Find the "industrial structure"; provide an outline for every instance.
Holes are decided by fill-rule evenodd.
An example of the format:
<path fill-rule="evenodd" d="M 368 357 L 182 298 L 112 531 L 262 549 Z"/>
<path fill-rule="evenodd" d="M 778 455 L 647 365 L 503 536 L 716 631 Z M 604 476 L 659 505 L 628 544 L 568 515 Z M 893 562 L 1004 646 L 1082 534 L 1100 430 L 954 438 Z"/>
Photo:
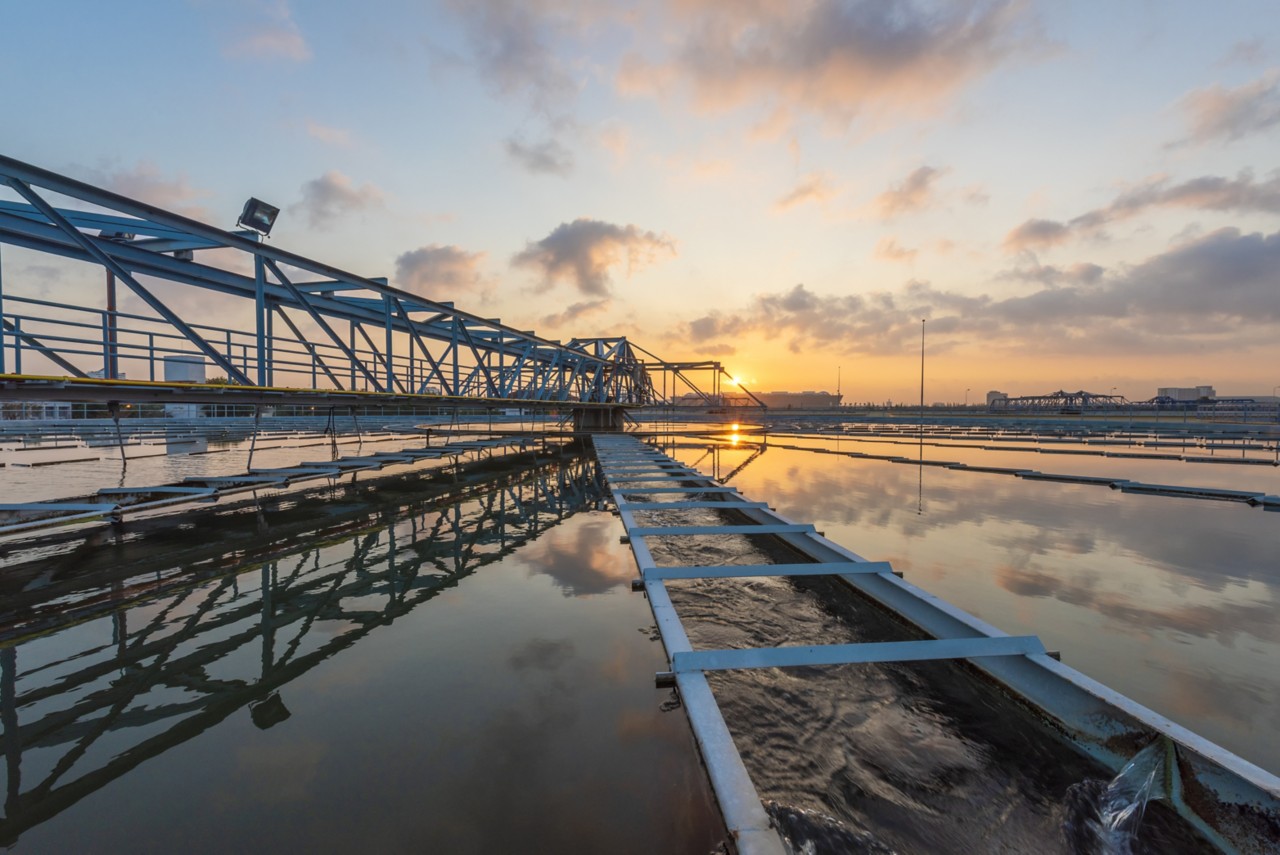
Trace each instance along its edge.
<path fill-rule="evenodd" d="M 351 406 L 408 402 L 447 407 L 517 405 L 535 408 L 561 407 L 598 425 L 617 424 L 621 408 L 666 403 L 688 392 L 713 401 L 727 372 L 719 362 L 670 363 L 620 337 L 589 337 L 557 342 L 391 286 L 386 279 L 363 277 L 264 243 L 275 208 L 250 199 L 236 231 L 226 230 L 0 155 L 0 181 L 23 201 L 0 201 L 0 243 L 101 266 L 106 284 L 103 308 L 15 293 L 0 265 L 0 399 L 15 401 L 154 401 L 170 405 L 202 403 L 272 404 L 282 402 Z M 180 308 L 182 295 L 195 292 L 227 300 L 228 316 L 250 314 L 249 329 L 212 325 Z M 122 311 L 116 300 L 122 286 L 149 310 L 144 313 Z M 220 379 L 199 383 L 197 362 Z M 67 200 L 55 208 L 51 196 Z M 174 363 L 186 365 L 176 376 Z"/>
<path fill-rule="evenodd" d="M 170 483 L 107 487 L 81 500 L 0 505 L 0 534 L 41 532 L 72 539 L 83 526 L 117 527 L 227 498 L 259 508 L 259 491 L 338 487 L 380 470 L 450 460 L 451 492 L 475 500 L 470 512 L 408 515 L 412 548 L 399 549 L 396 528 L 339 518 L 333 528 L 363 526 L 350 555 L 321 566 L 319 548 L 294 546 L 294 534 L 323 543 L 326 526 L 294 518 L 250 557 L 261 563 L 258 591 L 241 596 L 235 571 L 216 579 L 184 631 L 156 639 L 120 624 L 111 657 L 87 666 L 68 659 L 66 675 L 54 689 L 20 690 L 15 647 L 0 649 L 0 695 L 10 787 L 0 827 L 0 845 L 82 800 L 144 760 L 205 730 L 244 706 L 263 730 L 289 718 L 281 686 L 562 518 L 610 499 L 626 532 L 668 661 L 657 682 L 677 686 L 736 852 L 773 854 L 784 851 L 711 692 L 709 671 L 956 660 L 1037 712 L 1087 756 L 1115 772 L 1146 746 L 1158 748 L 1167 800 L 1188 825 L 1225 851 L 1265 846 L 1280 817 L 1280 780 L 1062 663 L 1034 636 L 1012 637 L 905 581 L 887 562 L 870 561 L 725 484 L 767 446 L 718 481 L 621 431 L 628 408 L 681 405 L 833 409 L 841 397 L 823 392 L 751 394 L 716 362 L 669 362 L 620 336 L 554 341 L 265 244 L 278 209 L 251 198 L 238 231 L 230 232 L 1 156 L 0 180 L 24 201 L 0 201 L 0 243 L 96 265 L 105 272 L 105 307 L 96 308 L 9 291 L 0 262 L 0 401 L 102 402 L 117 416 L 124 400 L 182 408 L 208 403 L 329 408 L 404 406 L 456 412 L 555 412 L 594 434 L 595 462 L 579 456 L 545 468 L 548 420 L 526 435 L 458 438 L 382 453 L 363 453 L 258 469 L 232 475 L 201 475 Z M 695 650 L 668 593 L 667 580 L 825 576 L 912 626 L 912 640 Z M 89 614 L 115 614 L 128 597 L 182 600 L 189 566 L 161 568 L 135 592 L 111 590 L 73 614 L 15 585 L 0 617 L 0 642 Z M 660 563 L 651 546 L 705 536 L 777 539 L 794 557 L 788 564 Z M 1142 402 L 1082 391 L 1025 397 L 988 394 L 988 408 L 997 412 L 1079 412 L 1203 405 L 1171 394 Z M 252 321 L 246 330 L 203 323 L 155 288 L 156 283 L 231 300 Z M 101 680 L 115 669 L 121 677 L 64 711 L 37 714 L 37 701 Z M 317 615 L 337 616 L 352 627 L 309 653 L 296 653 Z M 130 736 L 126 749 L 95 769 L 79 762 L 109 728 Z M 25 752 L 55 751 L 54 772 L 24 784 L 19 772 Z M 492 476 L 478 463 L 516 449 L 534 461 L 508 476 Z M 139 700 L 156 684 L 187 687 L 193 696 L 179 704 L 149 706 Z M 931 461 L 926 464 L 1059 481 L 1064 475 Z M 251 662 L 232 679 L 213 682 L 204 669 L 221 661 Z M 387 572 L 365 573 L 364 558 L 385 538 Z M 1105 480 L 1107 488 L 1172 495 L 1168 486 Z M 1269 496 L 1199 492 L 1196 496 L 1270 506 Z M 115 299 L 121 285 L 147 306 L 147 313 L 121 311 Z M 916 466 L 925 467 L 923 422 L 918 430 Z M 155 647 L 159 658 L 146 669 L 132 667 Z M 1067 475 L 1074 483 L 1103 483 L 1087 476 Z M 132 570 L 112 569 L 118 584 Z M 70 200 L 56 208 L 49 194 Z"/>
<path fill-rule="evenodd" d="M 1082 390 L 1071 392 L 1061 390 L 1044 395 L 1012 396 L 1000 391 L 989 391 L 986 396 L 986 408 L 990 413 L 1007 414 L 1027 413 L 1069 415 L 1084 414 L 1102 415 L 1120 413 L 1130 416 L 1145 414 L 1157 416 L 1169 412 L 1218 420 L 1244 421 L 1280 421 L 1280 397 L 1273 395 L 1239 396 L 1218 396 L 1213 386 L 1202 385 L 1193 387 L 1161 387 L 1153 398 L 1142 400 L 1131 400 L 1122 395 L 1094 393 Z"/>

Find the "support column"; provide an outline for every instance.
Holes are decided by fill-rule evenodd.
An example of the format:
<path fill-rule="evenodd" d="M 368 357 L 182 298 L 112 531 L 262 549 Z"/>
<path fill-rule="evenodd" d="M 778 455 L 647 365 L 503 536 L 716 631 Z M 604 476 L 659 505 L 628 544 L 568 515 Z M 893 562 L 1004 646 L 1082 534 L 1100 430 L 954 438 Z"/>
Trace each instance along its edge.
<path fill-rule="evenodd" d="M 270 385 L 270 357 L 267 350 L 267 327 L 269 320 L 266 310 L 265 287 L 265 265 L 262 256 L 254 255 L 255 277 L 255 325 L 258 366 L 257 377 L 257 384 L 264 387 Z"/>
<path fill-rule="evenodd" d="M 624 431 L 625 425 L 625 408 L 620 406 L 614 407 L 595 407 L 591 408 L 577 407 L 572 410 L 574 430 L 578 432 L 605 433 L 619 433 Z"/>
<path fill-rule="evenodd" d="M 3 266 L 2 257 L 0 257 L 0 374 L 6 373 L 5 340 L 5 326 L 2 321 L 3 317 Z"/>
<path fill-rule="evenodd" d="M 119 379 L 117 338 L 117 300 L 116 277 L 110 269 L 106 271 L 106 351 L 104 363 L 104 375 L 109 379 L 115 380 Z"/>

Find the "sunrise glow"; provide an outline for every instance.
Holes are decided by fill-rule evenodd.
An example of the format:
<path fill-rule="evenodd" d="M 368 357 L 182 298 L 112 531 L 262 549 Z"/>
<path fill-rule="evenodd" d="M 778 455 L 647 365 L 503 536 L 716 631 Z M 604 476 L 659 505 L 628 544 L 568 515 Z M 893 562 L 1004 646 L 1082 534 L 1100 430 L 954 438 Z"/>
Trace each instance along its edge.
<path fill-rule="evenodd" d="M 1057 3 L 886 4 L 813 0 L 779 4 L 690 3 L 378 4 L 356 18 L 337 5 L 250 1 L 242 4 L 77 5 L 74 30 L 54 3 L 7 7 L 0 35 L 0 68 L 14 85 L 0 88 L 6 154 L 229 229 L 249 195 L 281 208 L 271 243 L 554 339 L 624 335 L 669 360 L 716 360 L 754 392 L 841 389 L 846 403 L 918 398 L 920 318 L 927 318 L 926 399 L 958 402 L 994 389 L 1023 394 L 1082 388 L 1146 399 L 1161 385 L 1215 384 L 1220 394 L 1268 393 L 1280 378 L 1279 167 L 1280 19 L 1266 3 L 1169 3 L 1123 11 Z M 101 273 L 6 247 L 5 288 L 98 304 Z M 149 103 L 193 106 L 180 122 L 172 110 L 134 110 L 126 121 L 103 121 L 104 92 L 83 84 L 86 74 L 145 82 Z M 146 308 L 127 293 L 121 311 Z"/>

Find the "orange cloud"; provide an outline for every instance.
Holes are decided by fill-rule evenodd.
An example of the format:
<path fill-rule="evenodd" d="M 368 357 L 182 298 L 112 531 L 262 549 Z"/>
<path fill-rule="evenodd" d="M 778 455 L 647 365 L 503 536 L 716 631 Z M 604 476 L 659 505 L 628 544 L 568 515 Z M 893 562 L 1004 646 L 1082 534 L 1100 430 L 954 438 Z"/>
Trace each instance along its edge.
<path fill-rule="evenodd" d="M 876 258 L 896 262 L 913 262 L 918 254 L 918 250 L 905 248 L 899 245 L 896 238 L 888 237 L 877 242 L 874 254 Z"/>
<path fill-rule="evenodd" d="M 796 186 L 775 203 L 775 211 L 783 212 L 810 202 L 821 204 L 829 200 L 834 194 L 835 190 L 829 175 L 825 173 L 815 172 L 804 176 Z"/>
<path fill-rule="evenodd" d="M 879 195 L 875 201 L 874 208 L 881 219 L 887 220 L 899 215 L 917 212 L 928 208 L 935 200 L 933 185 L 945 172 L 929 166 L 923 166 L 915 170 L 900 183 Z"/>

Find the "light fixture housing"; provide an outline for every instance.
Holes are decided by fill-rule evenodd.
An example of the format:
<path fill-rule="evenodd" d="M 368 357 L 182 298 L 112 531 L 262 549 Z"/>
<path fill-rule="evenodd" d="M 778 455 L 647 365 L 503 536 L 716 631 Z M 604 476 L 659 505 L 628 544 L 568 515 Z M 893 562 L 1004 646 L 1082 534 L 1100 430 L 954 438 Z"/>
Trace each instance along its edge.
<path fill-rule="evenodd" d="M 281 209 L 252 197 L 246 202 L 237 224 L 257 232 L 265 237 L 269 234 Z"/>

